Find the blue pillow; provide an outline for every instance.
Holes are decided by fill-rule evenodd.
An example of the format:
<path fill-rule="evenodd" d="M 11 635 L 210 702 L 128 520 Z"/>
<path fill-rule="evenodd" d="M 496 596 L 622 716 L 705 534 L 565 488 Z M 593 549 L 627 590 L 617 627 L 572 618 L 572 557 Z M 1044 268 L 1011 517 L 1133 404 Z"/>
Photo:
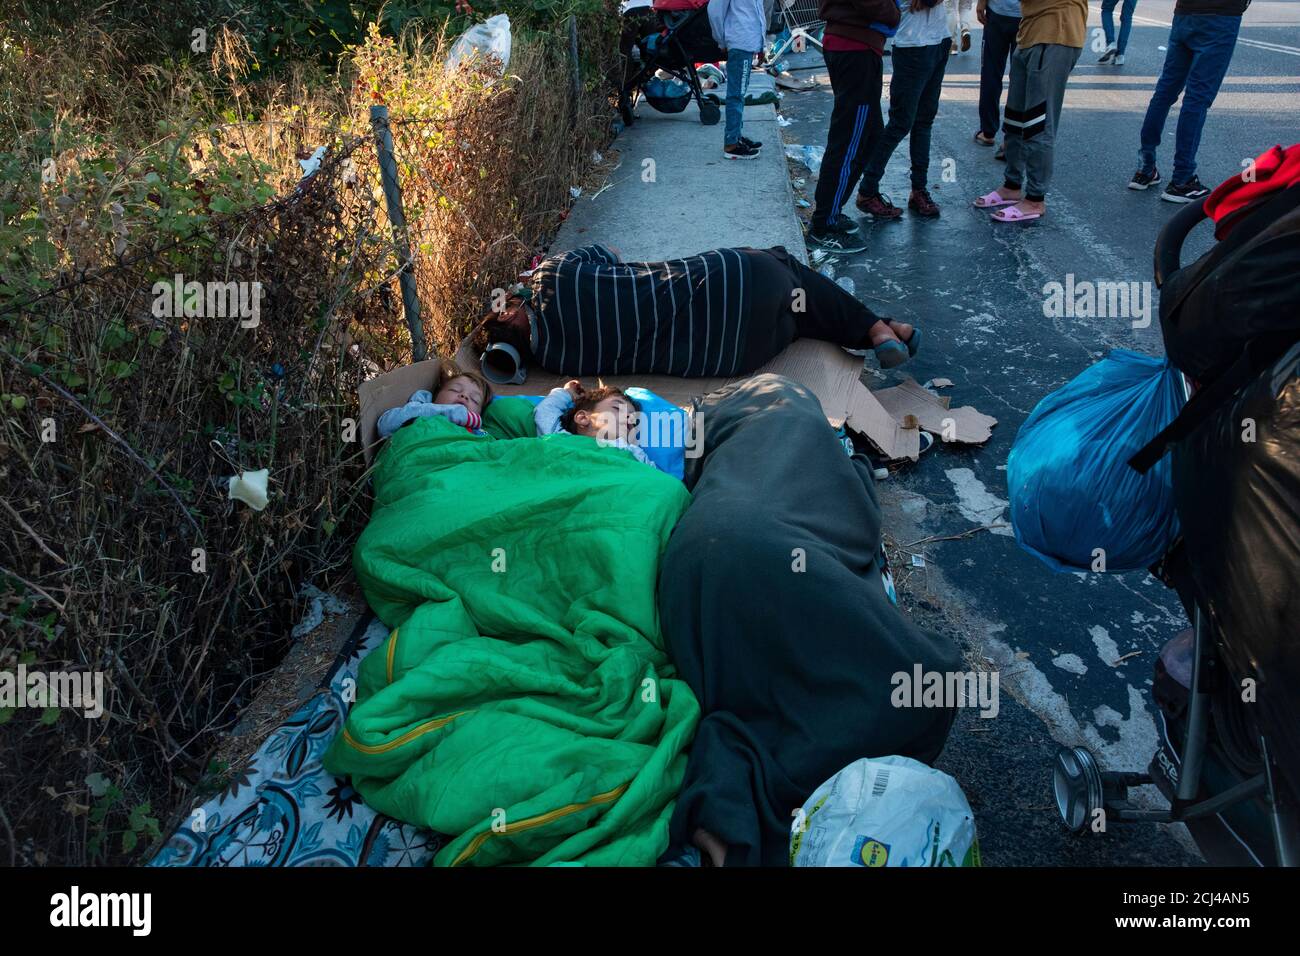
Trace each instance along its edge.
<path fill-rule="evenodd" d="M 661 470 L 679 479 L 684 479 L 684 466 L 689 424 L 689 417 L 686 410 L 643 388 L 633 387 L 624 390 L 629 397 L 636 401 L 641 410 L 641 448 L 649 459 Z M 536 405 L 542 401 L 542 396 L 519 396 Z"/>

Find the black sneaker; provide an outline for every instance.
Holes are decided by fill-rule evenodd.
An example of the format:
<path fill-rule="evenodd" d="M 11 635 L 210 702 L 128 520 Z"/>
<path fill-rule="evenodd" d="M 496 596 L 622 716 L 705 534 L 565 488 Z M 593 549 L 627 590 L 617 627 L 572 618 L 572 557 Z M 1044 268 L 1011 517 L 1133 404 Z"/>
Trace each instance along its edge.
<path fill-rule="evenodd" d="M 1145 190 L 1149 187 L 1157 184 L 1162 181 L 1158 170 L 1153 168 L 1149 173 L 1140 169 L 1136 171 L 1127 187 L 1133 190 Z"/>
<path fill-rule="evenodd" d="M 759 155 L 759 150 L 747 144 L 743 140 L 736 143 L 724 145 L 723 151 L 725 158 L 732 160 L 749 160 L 754 159 Z"/>
<path fill-rule="evenodd" d="M 810 228 L 807 237 L 809 243 L 830 252 L 853 253 L 863 251 L 868 247 L 861 237 L 858 227 L 842 216 L 835 223 L 824 226 L 821 230 Z"/>
<path fill-rule="evenodd" d="M 759 150 L 763 145 L 761 141 L 754 141 L 742 135 L 739 139 L 739 142 L 749 147 L 754 150 Z"/>
<path fill-rule="evenodd" d="M 1183 184 L 1169 184 L 1161 195 L 1161 199 L 1172 202 L 1181 203 L 1188 203 L 1201 200 L 1210 195 L 1211 190 L 1200 182 L 1198 177 L 1194 176 Z"/>

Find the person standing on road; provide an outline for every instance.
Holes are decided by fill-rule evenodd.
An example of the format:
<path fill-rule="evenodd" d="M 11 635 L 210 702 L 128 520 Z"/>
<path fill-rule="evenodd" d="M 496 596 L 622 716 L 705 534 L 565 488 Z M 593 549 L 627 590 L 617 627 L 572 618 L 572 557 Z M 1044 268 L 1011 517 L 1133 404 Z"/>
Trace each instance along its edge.
<path fill-rule="evenodd" d="M 1107 46 L 1098 63 L 1119 66 L 1125 64 L 1125 52 L 1132 25 L 1133 15 L 1138 0 L 1101 0 L 1101 20 Z M 1114 22 L 1114 11 L 1117 4 L 1121 5 L 1119 34 L 1116 40 Z"/>
<path fill-rule="evenodd" d="M 762 144 L 742 136 L 745 99 L 754 57 L 763 49 L 767 22 L 763 0 L 709 0 L 708 17 L 714 40 L 727 54 L 726 65 L 727 83 L 723 154 L 728 159 L 743 160 L 756 158 Z"/>
<path fill-rule="evenodd" d="M 974 0 L 943 0 L 947 10 L 948 30 L 952 40 L 951 52 L 955 54 L 968 51 L 971 46 L 972 9 Z"/>
<path fill-rule="evenodd" d="M 883 74 L 883 47 L 886 36 L 892 34 L 901 16 L 896 0 L 819 0 L 819 15 L 826 23 L 822 45 L 834 98 L 825 151 L 815 193 L 815 206 L 808 236 L 810 244 L 834 252 L 857 252 L 866 249 L 859 226 L 840 213 L 843 205 L 852 192 L 884 127 L 880 108 Z"/>
<path fill-rule="evenodd" d="M 979 105 L 980 128 L 975 135 L 975 142 L 983 146 L 993 146 L 1000 121 L 1000 103 L 1003 90 L 1003 80 L 1009 59 L 1016 47 L 1016 35 L 1019 27 L 1021 11 L 1020 0 L 977 0 L 976 17 L 983 26 Z M 995 159 L 1005 159 L 1004 146 L 995 155 Z"/>
<path fill-rule="evenodd" d="M 1003 185 L 974 201 L 975 208 L 999 210 L 991 217 L 998 222 L 1024 222 L 1039 219 L 1045 214 L 1045 197 L 1053 169 L 1055 141 L 1067 80 L 1080 55 L 1086 37 L 1087 0 L 1021 0 L 1022 15 L 1016 39 L 1017 49 L 1012 58 L 1010 85 L 1003 126 L 1006 137 L 1006 171 Z"/>
<path fill-rule="evenodd" d="M 1212 192 L 1196 177 L 1196 155 L 1209 108 L 1213 104 L 1233 56 L 1243 14 L 1251 0 L 1178 0 L 1174 12 L 1164 65 L 1146 112 L 1140 135 L 1139 166 L 1128 185 L 1131 190 L 1144 190 L 1162 181 L 1156 166 L 1156 152 L 1169 111 L 1181 93 L 1183 98 L 1177 123 L 1173 172 L 1161 198 L 1170 202 L 1185 203 L 1202 200 Z"/>
<path fill-rule="evenodd" d="M 860 186 L 861 206 L 873 220 L 899 219 L 903 211 L 878 192 L 889 159 L 904 137 L 910 138 L 911 190 L 907 206 L 916 215 L 927 218 L 939 217 L 939 208 L 928 192 L 928 171 L 932 125 L 937 113 L 944 75 L 952 43 L 939 0 L 906 0 L 893 44 L 889 121 L 868 160 Z"/>

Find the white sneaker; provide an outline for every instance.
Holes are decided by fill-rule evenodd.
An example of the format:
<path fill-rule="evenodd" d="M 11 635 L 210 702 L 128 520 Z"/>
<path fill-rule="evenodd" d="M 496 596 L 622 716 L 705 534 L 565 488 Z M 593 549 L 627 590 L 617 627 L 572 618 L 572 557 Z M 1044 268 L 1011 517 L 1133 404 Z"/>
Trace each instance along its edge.
<path fill-rule="evenodd" d="M 1117 55 L 1117 42 L 1111 42 L 1107 47 L 1099 59 L 1099 64 L 1104 64 L 1111 63 Z"/>
<path fill-rule="evenodd" d="M 1117 53 L 1112 62 L 1114 65 L 1119 66 L 1124 65 L 1125 61 L 1125 55 Z"/>

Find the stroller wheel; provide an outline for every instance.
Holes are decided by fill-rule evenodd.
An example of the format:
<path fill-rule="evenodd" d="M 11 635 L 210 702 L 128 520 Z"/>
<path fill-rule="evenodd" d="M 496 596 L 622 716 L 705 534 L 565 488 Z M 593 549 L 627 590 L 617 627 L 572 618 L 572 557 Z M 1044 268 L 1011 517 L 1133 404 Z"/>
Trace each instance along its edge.
<path fill-rule="evenodd" d="M 1074 833 L 1084 832 L 1095 817 L 1095 812 L 1103 807 L 1104 794 L 1102 774 L 1091 752 L 1084 747 L 1062 748 L 1058 751 L 1053 768 L 1053 790 L 1058 811 L 1066 827 Z"/>
<path fill-rule="evenodd" d="M 721 120 L 721 109 L 717 104 L 709 100 L 705 100 L 700 103 L 700 119 L 702 124 L 708 126 L 715 125 Z"/>

